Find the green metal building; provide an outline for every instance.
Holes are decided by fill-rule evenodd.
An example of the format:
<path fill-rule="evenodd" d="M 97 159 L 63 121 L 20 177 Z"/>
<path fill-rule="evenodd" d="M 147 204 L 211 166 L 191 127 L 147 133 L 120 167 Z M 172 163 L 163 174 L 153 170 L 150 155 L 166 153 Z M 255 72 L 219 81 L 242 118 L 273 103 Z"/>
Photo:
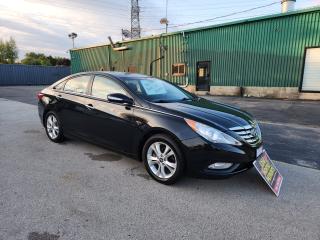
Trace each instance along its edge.
<path fill-rule="evenodd" d="M 208 93 L 215 95 L 236 95 L 287 98 L 320 99 L 320 7 L 267 16 L 223 24 L 171 33 L 128 41 L 119 42 L 114 46 L 108 44 L 76 49 L 71 50 L 72 73 L 85 71 L 98 70 L 138 72 L 163 78 L 185 87 L 190 91 L 201 94 Z M 119 47 L 128 49 L 120 52 Z M 150 65 L 152 65 L 152 73 L 150 73 Z"/>

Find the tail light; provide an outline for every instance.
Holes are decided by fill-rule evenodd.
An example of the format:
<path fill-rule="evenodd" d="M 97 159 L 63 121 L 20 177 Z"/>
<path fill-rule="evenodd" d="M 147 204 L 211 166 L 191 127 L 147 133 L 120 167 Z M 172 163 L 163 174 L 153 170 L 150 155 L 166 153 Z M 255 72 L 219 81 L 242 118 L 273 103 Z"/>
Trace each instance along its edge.
<path fill-rule="evenodd" d="M 38 95 L 37 96 L 38 100 L 41 100 L 43 98 L 44 94 L 40 92 L 36 94 Z"/>

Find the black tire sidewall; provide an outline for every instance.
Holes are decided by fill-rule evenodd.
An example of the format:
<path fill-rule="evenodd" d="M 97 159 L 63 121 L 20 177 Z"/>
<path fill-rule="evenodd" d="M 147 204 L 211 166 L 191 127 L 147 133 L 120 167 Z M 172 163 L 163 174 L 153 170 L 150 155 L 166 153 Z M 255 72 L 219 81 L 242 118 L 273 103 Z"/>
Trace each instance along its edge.
<path fill-rule="evenodd" d="M 50 111 L 46 114 L 45 119 L 45 120 L 44 124 L 46 133 L 49 139 L 53 142 L 58 143 L 63 141 L 63 132 L 61 122 L 58 116 L 55 112 L 51 111 Z M 50 115 L 54 115 L 58 122 L 59 128 L 59 133 L 57 138 L 53 139 L 50 136 L 47 129 L 47 120 Z"/>
<path fill-rule="evenodd" d="M 157 181 L 164 184 L 171 185 L 169 184 L 174 184 L 181 176 L 183 172 L 184 166 L 184 161 L 182 153 L 179 146 L 178 145 L 170 136 L 163 134 L 157 134 L 153 136 L 152 136 L 146 141 L 142 150 L 142 159 L 144 163 L 146 169 L 150 176 Z M 162 179 L 155 175 L 150 168 L 147 159 L 147 152 L 150 145 L 157 141 L 159 142 L 163 142 L 169 145 L 174 152 L 176 156 L 177 166 L 177 168 L 174 174 L 170 178 L 166 179 Z"/>

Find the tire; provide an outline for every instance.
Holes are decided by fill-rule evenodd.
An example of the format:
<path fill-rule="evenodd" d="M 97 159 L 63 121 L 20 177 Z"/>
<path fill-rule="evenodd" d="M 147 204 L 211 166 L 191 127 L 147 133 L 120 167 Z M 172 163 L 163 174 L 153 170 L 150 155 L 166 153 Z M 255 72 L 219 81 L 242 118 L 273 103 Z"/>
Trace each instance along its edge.
<path fill-rule="evenodd" d="M 58 143 L 62 142 L 64 139 L 63 132 L 60 119 L 56 113 L 52 111 L 49 111 L 46 115 L 44 125 L 48 138 L 53 142 Z"/>
<path fill-rule="evenodd" d="M 150 176 L 157 181 L 163 184 L 169 185 L 173 184 L 178 181 L 181 177 L 183 173 L 184 167 L 184 162 L 183 155 L 178 145 L 172 138 L 167 135 L 163 134 L 157 134 L 152 136 L 146 141 L 142 150 L 142 159 L 144 163 L 146 169 Z"/>

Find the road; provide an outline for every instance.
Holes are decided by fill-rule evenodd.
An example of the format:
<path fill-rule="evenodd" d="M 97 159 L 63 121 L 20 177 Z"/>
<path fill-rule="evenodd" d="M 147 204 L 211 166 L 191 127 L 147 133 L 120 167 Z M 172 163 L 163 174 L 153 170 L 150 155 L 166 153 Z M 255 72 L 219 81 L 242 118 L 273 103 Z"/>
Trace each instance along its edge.
<path fill-rule="evenodd" d="M 46 87 L 47 86 L 0 86 L 0 98 L 4 98 L 25 103 L 37 105 L 37 99 L 36 94 Z"/>
<path fill-rule="evenodd" d="M 164 186 L 150 179 L 140 162 L 81 141 L 69 140 L 62 144 L 55 144 L 48 140 L 39 121 L 36 106 L 9 100 L 0 99 L 0 225 L 0 240 L 84 240 L 115 239 L 270 239 L 320 239 L 320 175 L 318 170 L 293 165 L 279 162 L 275 163 L 285 178 L 280 197 L 276 198 L 253 169 L 242 174 L 223 180 L 209 180 L 186 177 L 174 186 Z"/>
<path fill-rule="evenodd" d="M 206 97 L 212 100 L 237 106 L 253 114 L 258 120 L 262 130 L 265 147 L 268 151 L 274 160 L 281 161 L 297 165 L 316 169 L 320 169 L 320 110 L 320 106 L 319 101 L 299 101 L 287 100 L 265 99 L 250 98 L 228 97 Z"/>

